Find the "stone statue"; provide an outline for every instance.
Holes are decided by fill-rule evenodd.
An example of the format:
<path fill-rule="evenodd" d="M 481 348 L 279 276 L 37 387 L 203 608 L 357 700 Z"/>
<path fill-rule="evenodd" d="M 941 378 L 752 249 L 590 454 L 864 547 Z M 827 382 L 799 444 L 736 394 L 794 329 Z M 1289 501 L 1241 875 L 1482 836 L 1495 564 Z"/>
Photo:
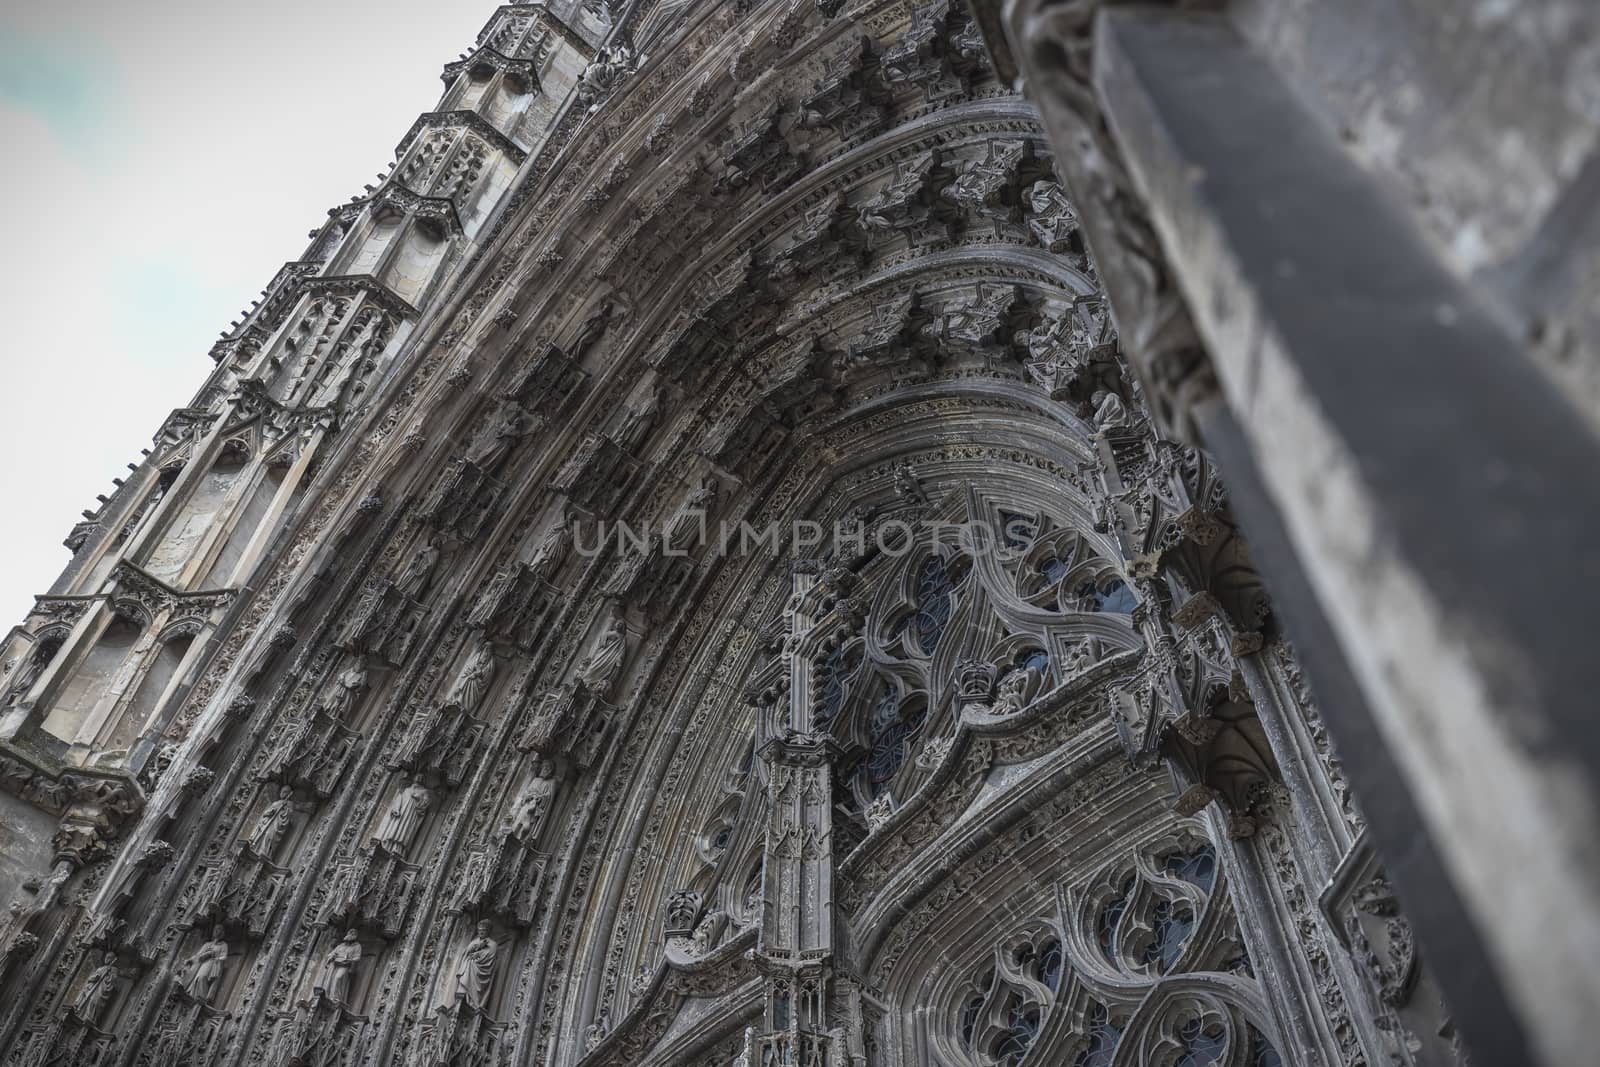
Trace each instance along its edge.
<path fill-rule="evenodd" d="M 570 346 L 569 358 L 575 363 L 580 362 L 609 327 L 614 318 L 615 304 L 610 300 L 606 300 L 597 312 L 588 317 L 581 325 Z"/>
<path fill-rule="evenodd" d="M 532 432 L 532 426 L 529 416 L 518 404 L 507 402 L 501 406 L 495 425 L 478 438 L 466 458 L 483 471 L 490 474 L 496 473 L 522 439 Z"/>
<path fill-rule="evenodd" d="M 1000 682 L 990 713 L 996 716 L 1004 716 L 1016 714 L 1025 708 L 1038 696 L 1043 684 L 1043 676 L 1035 667 L 1013 669 Z"/>
<path fill-rule="evenodd" d="M 432 795 L 420 781 L 413 780 L 398 792 L 372 839 L 397 855 L 404 856 L 432 803 Z"/>
<path fill-rule="evenodd" d="M 684 554 L 705 539 L 710 513 L 714 507 L 719 485 L 712 479 L 704 477 L 698 485 L 681 503 L 669 525 L 666 535 L 666 545 L 674 554 Z"/>
<path fill-rule="evenodd" d="M 313 986 L 322 990 L 330 1000 L 342 1004 L 347 1003 L 356 967 L 364 954 L 356 931 L 352 929 L 346 932 L 342 940 L 333 947 L 325 958 L 321 972 Z"/>
<path fill-rule="evenodd" d="M 429 540 L 423 542 L 417 549 L 395 583 L 396 587 L 407 597 L 414 600 L 419 599 L 426 590 L 441 556 L 441 551 Z"/>
<path fill-rule="evenodd" d="M 292 797 L 293 789 L 285 784 L 279 788 L 276 799 L 263 809 L 247 842 L 250 848 L 259 856 L 270 861 L 291 825 L 293 810 Z"/>
<path fill-rule="evenodd" d="M 603 698 L 609 691 L 621 667 L 625 649 L 625 637 L 622 618 L 613 616 L 603 637 L 578 669 L 577 680 L 587 692 Z"/>
<path fill-rule="evenodd" d="M 661 405 L 660 389 L 653 385 L 646 388 L 627 405 L 623 418 L 617 429 L 616 441 L 624 450 L 636 451 L 653 429 L 659 417 Z"/>
<path fill-rule="evenodd" d="M 541 760 L 535 775 L 521 791 L 512 808 L 509 830 L 511 836 L 531 846 L 536 840 L 549 816 L 558 786 L 553 764 L 548 760 Z"/>
<path fill-rule="evenodd" d="M 533 577 L 540 582 L 549 582 L 566 557 L 570 527 L 570 519 L 564 506 L 557 511 L 556 520 L 543 536 L 529 565 Z"/>
<path fill-rule="evenodd" d="M 368 683 L 368 674 L 362 661 L 358 657 L 353 664 L 339 675 L 323 695 L 320 705 L 323 712 L 332 718 L 342 721 L 352 712 Z"/>
<path fill-rule="evenodd" d="M 201 1003 L 211 1004 L 221 982 L 224 966 L 230 949 L 224 939 L 222 927 L 218 926 L 211 931 L 211 939 L 200 946 L 194 954 L 180 968 L 177 980 L 180 987 L 189 997 Z"/>
<path fill-rule="evenodd" d="M 456 1004 L 464 1003 L 483 1013 L 491 995 L 496 971 L 498 944 L 489 937 L 490 924 L 481 920 L 477 925 L 475 938 L 467 944 L 455 973 L 453 985 L 453 999 Z"/>
<path fill-rule="evenodd" d="M 496 670 L 496 663 L 492 648 L 487 642 L 479 642 L 461 672 L 446 695 L 445 706 L 454 706 L 469 714 L 475 711 L 487 692 Z"/>
<path fill-rule="evenodd" d="M 1093 416 L 1094 425 L 1102 432 L 1108 430 L 1127 426 L 1127 413 L 1122 399 L 1115 393 L 1103 389 L 1096 392 L 1090 399 L 1095 408 Z"/>
<path fill-rule="evenodd" d="M 107 951 L 101 955 L 101 964 L 88 974 L 74 1001 L 72 1010 L 81 1020 L 93 1026 L 98 1025 L 100 1018 L 115 992 L 117 974 L 115 953 Z"/>

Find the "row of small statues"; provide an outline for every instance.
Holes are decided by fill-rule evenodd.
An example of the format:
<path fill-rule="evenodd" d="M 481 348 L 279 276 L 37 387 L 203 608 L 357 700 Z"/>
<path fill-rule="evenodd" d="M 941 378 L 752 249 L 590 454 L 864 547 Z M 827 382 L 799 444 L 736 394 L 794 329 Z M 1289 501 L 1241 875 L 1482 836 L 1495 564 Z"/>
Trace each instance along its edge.
<path fill-rule="evenodd" d="M 419 778 L 408 779 L 397 792 L 373 834 L 372 840 L 395 855 L 405 856 L 433 802 L 433 794 Z M 550 760 L 541 760 L 533 776 L 518 794 L 510 808 L 504 826 L 505 833 L 525 843 L 535 842 L 549 816 L 559 784 L 554 765 Z M 251 851 L 271 862 L 293 822 L 294 801 L 292 787 L 280 786 L 275 799 L 263 809 L 246 841 Z"/>
<path fill-rule="evenodd" d="M 466 1005 L 479 1012 L 487 1011 L 498 968 L 499 943 L 492 938 L 488 921 L 479 921 L 473 938 L 466 944 L 450 980 L 447 1004 Z M 189 999 L 212 1006 L 223 982 L 227 960 L 231 950 L 221 926 L 213 928 L 208 938 L 176 969 L 174 983 Z M 365 953 L 357 932 L 352 928 L 325 954 L 312 987 L 337 1004 L 348 1005 L 357 968 Z M 114 952 L 106 951 L 100 957 L 101 962 L 85 977 L 71 1005 L 72 1013 L 90 1026 L 99 1026 L 115 994 L 120 972 Z"/>

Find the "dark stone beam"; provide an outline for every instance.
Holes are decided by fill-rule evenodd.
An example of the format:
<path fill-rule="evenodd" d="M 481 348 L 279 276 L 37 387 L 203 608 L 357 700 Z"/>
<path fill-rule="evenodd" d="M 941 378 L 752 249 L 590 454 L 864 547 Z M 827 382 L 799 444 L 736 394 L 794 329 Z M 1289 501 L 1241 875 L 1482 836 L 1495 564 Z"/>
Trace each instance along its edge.
<path fill-rule="evenodd" d="M 1414 802 L 1431 851 L 1458 894 L 1469 921 L 1425 920 L 1426 879 L 1408 892 L 1429 951 L 1447 961 L 1475 928 L 1543 1063 L 1577 1063 L 1587 1058 L 1600 977 L 1600 725 L 1591 708 L 1600 680 L 1589 617 L 1600 598 L 1600 499 L 1587 490 L 1600 466 L 1600 442 L 1467 286 L 1436 259 L 1399 204 L 1299 105 L 1289 86 L 1221 18 L 1138 7 L 1103 11 L 1096 29 L 1094 90 L 1202 339 L 1240 434 L 1224 471 L 1237 481 L 1247 458 L 1266 501 L 1247 517 L 1252 537 L 1268 514 L 1302 568 L 1308 593 L 1372 716 L 1373 742 L 1333 726 L 1350 763 L 1385 749 Z M 1471 1042 L 1480 1044 L 1472 982 L 1441 968 Z M 1395 819 L 1368 766 L 1361 798 L 1378 823 Z"/>

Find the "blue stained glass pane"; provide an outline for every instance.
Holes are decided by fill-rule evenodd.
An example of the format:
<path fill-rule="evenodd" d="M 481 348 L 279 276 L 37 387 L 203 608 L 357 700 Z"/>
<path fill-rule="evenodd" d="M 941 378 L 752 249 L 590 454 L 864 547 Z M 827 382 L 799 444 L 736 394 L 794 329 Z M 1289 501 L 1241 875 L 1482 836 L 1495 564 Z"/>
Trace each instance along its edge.
<path fill-rule="evenodd" d="M 934 556 L 924 564 L 919 574 L 918 587 L 918 600 L 915 622 L 916 640 L 923 654 L 932 654 L 949 622 L 952 611 L 951 593 L 953 586 L 946 560 Z"/>
<path fill-rule="evenodd" d="M 1173 1067 L 1213 1067 L 1221 1062 L 1226 1046 L 1226 1033 L 1218 1023 L 1204 1024 L 1195 1018 L 1184 1025 L 1179 1035 L 1184 1047 L 1184 1054 Z"/>
<path fill-rule="evenodd" d="M 1162 866 L 1165 873 L 1183 879 L 1209 893 L 1214 886 L 1216 875 L 1216 858 L 1214 850 L 1210 845 L 1203 845 L 1191 851 L 1175 851 L 1163 857 Z"/>
<path fill-rule="evenodd" d="M 1040 1014 L 1037 1009 L 1027 1007 L 1021 999 L 1014 995 L 1008 1005 L 1006 1032 L 997 1038 L 990 1052 L 1002 1067 L 1012 1067 L 1021 1063 L 1037 1036 L 1040 1024 Z"/>
<path fill-rule="evenodd" d="M 1048 653 L 1040 649 L 1027 649 L 1018 653 L 1014 659 L 1014 664 L 1020 669 L 1031 669 L 1042 675 L 1046 673 L 1050 661 Z"/>
<path fill-rule="evenodd" d="M 1120 1030 L 1112 1024 L 1108 1009 L 1102 1004 L 1092 1004 L 1088 1014 L 1086 1031 L 1089 1039 L 1086 1047 L 1074 1060 L 1073 1067 L 1110 1067 L 1120 1038 Z"/>
<path fill-rule="evenodd" d="M 1138 605 L 1138 599 L 1129 587 L 1119 579 L 1114 579 L 1103 588 L 1097 591 L 1097 598 L 1099 602 L 1099 611 L 1126 614 L 1131 614 Z"/>
<path fill-rule="evenodd" d="M 1048 557 L 1037 564 L 1037 568 L 1046 578 L 1052 584 L 1059 582 L 1066 576 L 1070 569 L 1067 563 L 1055 557 Z"/>
<path fill-rule="evenodd" d="M 1061 943 L 1053 939 L 1046 942 L 1039 952 L 1033 976 L 1053 991 L 1058 990 L 1063 966 L 1063 953 Z"/>
<path fill-rule="evenodd" d="M 1145 949 L 1142 962 L 1146 964 L 1157 964 L 1162 971 L 1171 967 L 1181 955 L 1183 947 L 1194 925 L 1193 916 L 1186 907 L 1174 904 L 1170 901 L 1162 900 L 1156 904 L 1152 911 L 1153 939 Z"/>
<path fill-rule="evenodd" d="M 898 773 L 905 761 L 910 740 L 919 732 L 926 719 L 926 708 L 918 707 L 909 714 L 902 716 L 897 688 L 890 686 L 873 708 L 870 732 L 870 750 L 867 760 L 868 782 L 871 794 L 877 797 Z"/>
<path fill-rule="evenodd" d="M 1024 549 L 1033 542 L 1037 535 L 1035 520 L 1030 517 L 1007 511 L 1000 511 L 1001 535 L 1007 547 L 1014 549 Z"/>
<path fill-rule="evenodd" d="M 963 1044 L 967 1047 L 971 1047 L 978 1017 L 983 1005 L 984 999 L 980 993 L 968 999 L 963 1008 L 961 1018 L 961 1035 Z"/>

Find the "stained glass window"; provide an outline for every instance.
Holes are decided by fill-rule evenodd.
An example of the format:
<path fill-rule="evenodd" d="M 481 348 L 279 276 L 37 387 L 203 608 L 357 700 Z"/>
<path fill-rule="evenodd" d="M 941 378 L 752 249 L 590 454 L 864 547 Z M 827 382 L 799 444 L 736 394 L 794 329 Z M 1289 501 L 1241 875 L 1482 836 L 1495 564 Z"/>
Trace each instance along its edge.
<path fill-rule="evenodd" d="M 1024 670 L 1031 669 L 1042 675 L 1046 673 L 1050 661 L 1048 653 L 1041 649 L 1025 649 L 1018 653 L 1014 658 L 1013 662 L 1016 667 Z"/>
<path fill-rule="evenodd" d="M 967 1000 L 963 1007 L 961 1017 L 961 1035 L 963 1043 L 967 1048 L 971 1048 L 978 1018 L 984 1003 L 984 998 L 982 994 L 975 994 Z"/>
<path fill-rule="evenodd" d="M 1013 1067 L 1021 1063 L 1037 1036 L 1040 1025 L 1040 1014 L 1037 1008 L 1028 1007 L 1015 993 L 1007 1004 L 1007 1029 L 994 1043 L 991 1052 L 999 1067 Z"/>
<path fill-rule="evenodd" d="M 1179 1037 L 1184 1049 L 1184 1055 L 1177 1060 L 1173 1067 L 1213 1067 L 1221 1062 L 1226 1049 L 1226 1033 L 1219 1023 L 1205 1023 L 1198 1019 L 1192 1019 L 1181 1028 Z"/>
<path fill-rule="evenodd" d="M 1154 907 L 1151 914 L 1152 940 L 1146 947 L 1142 959 L 1145 964 L 1157 964 L 1160 970 L 1165 971 L 1177 961 L 1194 925 L 1193 915 L 1186 906 L 1162 899 Z"/>
<path fill-rule="evenodd" d="M 952 612 L 952 591 L 954 587 L 948 564 L 943 558 L 935 556 L 926 561 L 919 572 L 917 605 L 915 619 L 915 637 L 919 648 L 925 654 L 931 654 L 937 646 L 950 620 Z"/>
<path fill-rule="evenodd" d="M 1042 560 L 1037 564 L 1037 568 L 1051 584 L 1059 582 L 1066 577 L 1070 569 L 1067 563 L 1051 555 Z"/>
<path fill-rule="evenodd" d="M 1060 941 L 1052 939 L 1045 943 L 1039 951 L 1035 962 L 1034 977 L 1053 991 L 1057 990 L 1061 979 L 1063 964 L 1063 951 Z"/>
<path fill-rule="evenodd" d="M 867 761 L 869 791 L 874 796 L 880 795 L 904 764 L 910 740 L 918 733 L 926 718 L 926 709 L 919 706 L 908 714 L 902 715 L 898 688 L 891 686 L 887 687 L 873 709 L 870 727 L 871 746 Z"/>
<path fill-rule="evenodd" d="M 1091 1006 L 1086 1022 L 1088 1044 L 1073 1062 L 1073 1067 L 1108 1067 L 1112 1062 L 1120 1036 L 1120 1030 L 1112 1024 L 1109 1012 L 1105 1005 L 1097 1003 Z"/>
<path fill-rule="evenodd" d="M 1214 886 L 1216 875 L 1216 856 L 1213 848 L 1208 844 L 1189 851 L 1173 851 L 1162 858 L 1162 869 L 1166 874 L 1180 878 L 1209 893 Z"/>
<path fill-rule="evenodd" d="M 1081 604 L 1080 610 L 1111 613 L 1131 614 L 1139 604 L 1134 592 L 1121 579 L 1113 578 L 1099 585 L 1086 581 L 1075 590 Z"/>
<path fill-rule="evenodd" d="M 1033 542 L 1037 535 L 1037 526 L 1034 518 L 1003 509 L 1000 513 L 1002 539 L 1007 547 L 1013 549 L 1025 549 Z"/>

